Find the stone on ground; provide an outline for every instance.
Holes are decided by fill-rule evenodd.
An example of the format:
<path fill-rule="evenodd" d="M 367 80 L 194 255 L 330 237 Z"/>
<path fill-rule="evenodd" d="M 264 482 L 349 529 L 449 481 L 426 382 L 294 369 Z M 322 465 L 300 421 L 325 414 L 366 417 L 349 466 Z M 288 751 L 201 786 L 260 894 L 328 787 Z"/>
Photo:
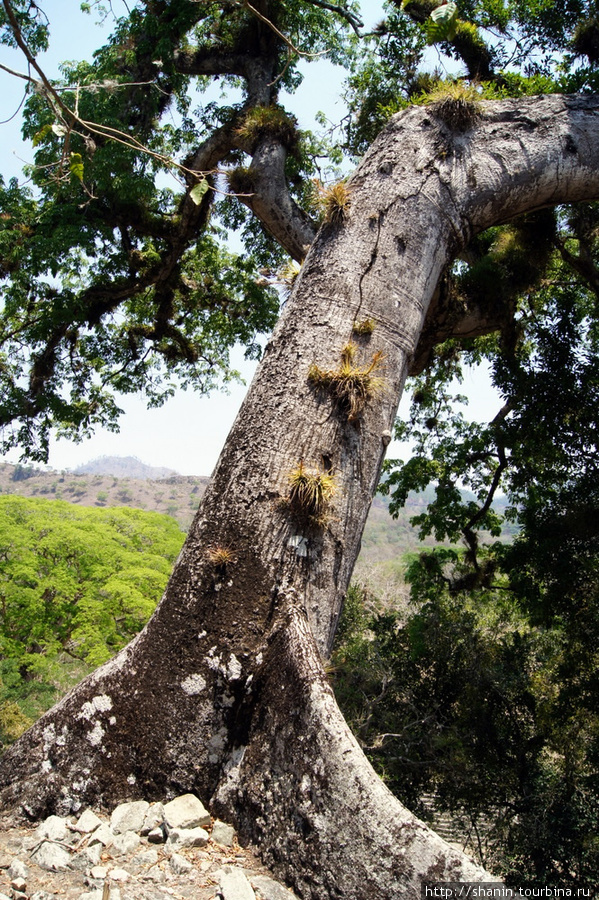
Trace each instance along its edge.
<path fill-rule="evenodd" d="M 231 866 L 224 866 L 216 873 L 219 883 L 219 892 L 223 900 L 257 900 L 254 891 L 250 883 L 242 871 Z"/>
<path fill-rule="evenodd" d="M 121 834 L 128 831 L 140 832 L 150 805 L 147 801 L 140 800 L 121 804 L 115 808 L 111 816 L 110 825 L 113 834 Z"/>
<path fill-rule="evenodd" d="M 199 827 L 204 828 L 210 825 L 211 819 L 210 815 L 201 802 L 194 794 L 186 794 L 178 797 L 164 805 L 163 813 L 165 822 L 169 829 L 181 828 L 188 829 Z"/>

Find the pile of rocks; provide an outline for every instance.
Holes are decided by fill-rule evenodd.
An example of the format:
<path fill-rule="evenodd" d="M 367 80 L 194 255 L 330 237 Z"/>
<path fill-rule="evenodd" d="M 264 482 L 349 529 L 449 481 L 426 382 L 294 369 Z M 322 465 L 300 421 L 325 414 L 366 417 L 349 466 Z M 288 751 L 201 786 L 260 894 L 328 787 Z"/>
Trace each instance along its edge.
<path fill-rule="evenodd" d="M 0 823 L 0 900 L 157 900 L 294 900 L 294 894 L 270 877 L 250 848 L 239 848 L 233 826 L 212 818 L 197 797 L 187 793 L 166 803 L 130 802 L 117 806 L 109 819 L 88 809 L 76 818 L 49 817 L 36 828 L 25 828 L 7 820 Z"/>

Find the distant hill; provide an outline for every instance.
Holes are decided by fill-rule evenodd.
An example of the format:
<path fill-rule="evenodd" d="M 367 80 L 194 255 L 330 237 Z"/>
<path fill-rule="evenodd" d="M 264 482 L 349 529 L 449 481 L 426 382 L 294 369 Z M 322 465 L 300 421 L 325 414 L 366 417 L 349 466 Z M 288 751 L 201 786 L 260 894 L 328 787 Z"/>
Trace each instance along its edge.
<path fill-rule="evenodd" d="M 155 469 L 131 458 L 125 458 L 125 471 L 137 471 L 145 473 L 137 477 L 79 471 L 75 472 L 43 470 L 28 466 L 0 464 L 0 493 L 65 500 L 82 506 L 111 507 L 125 506 L 158 512 L 172 516 L 184 531 L 188 530 L 208 481 L 207 477 L 170 474 L 166 477 L 152 478 L 147 472 L 171 472 L 167 469 Z M 94 461 L 108 469 L 117 470 L 119 457 L 108 457 L 103 460 Z M 135 465 L 128 469 L 130 459 Z"/>
<path fill-rule="evenodd" d="M 157 480 L 179 475 L 179 473 L 169 468 L 149 466 L 136 457 L 130 456 L 124 457 L 102 456 L 75 469 L 74 474 L 110 475 L 121 478 L 131 478 L 145 480 Z"/>

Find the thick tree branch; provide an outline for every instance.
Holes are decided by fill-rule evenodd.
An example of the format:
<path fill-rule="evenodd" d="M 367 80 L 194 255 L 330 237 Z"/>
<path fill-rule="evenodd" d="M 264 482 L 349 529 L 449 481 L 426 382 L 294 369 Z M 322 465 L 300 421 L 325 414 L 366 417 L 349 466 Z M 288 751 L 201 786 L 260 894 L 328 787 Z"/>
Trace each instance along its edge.
<path fill-rule="evenodd" d="M 174 53 L 174 64 L 177 71 L 181 74 L 196 76 L 219 75 L 245 75 L 248 64 L 248 53 L 227 52 L 203 48 L 198 50 L 179 50 Z"/>
<path fill-rule="evenodd" d="M 251 181 L 246 192 L 238 194 L 238 199 L 251 209 L 265 227 L 294 259 L 300 262 L 304 259 L 316 235 L 317 229 L 315 224 L 310 218 L 295 202 L 290 194 L 285 172 L 285 163 L 288 152 L 276 138 L 264 138 L 254 151 L 251 168 Z"/>

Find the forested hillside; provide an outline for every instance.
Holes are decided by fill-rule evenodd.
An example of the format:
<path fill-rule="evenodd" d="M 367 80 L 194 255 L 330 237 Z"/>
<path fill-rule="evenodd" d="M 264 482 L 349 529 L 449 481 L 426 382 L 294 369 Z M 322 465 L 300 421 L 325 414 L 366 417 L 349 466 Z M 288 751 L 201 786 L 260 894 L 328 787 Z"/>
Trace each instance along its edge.
<path fill-rule="evenodd" d="M 0 740 L 11 740 L 64 693 L 66 689 L 125 645 L 144 625 L 159 600 L 185 535 L 170 517 L 135 509 L 90 509 L 63 501 L 0 495 Z"/>

